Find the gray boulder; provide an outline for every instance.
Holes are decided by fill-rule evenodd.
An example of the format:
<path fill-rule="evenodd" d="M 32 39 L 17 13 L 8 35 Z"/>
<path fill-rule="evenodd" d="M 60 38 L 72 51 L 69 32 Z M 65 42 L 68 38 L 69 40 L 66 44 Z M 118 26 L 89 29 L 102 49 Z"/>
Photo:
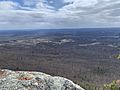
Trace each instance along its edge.
<path fill-rule="evenodd" d="M 3 69 L 5 70 L 0 70 L 0 90 L 85 90 L 83 89 L 82 89 L 79 85 L 75 84 L 71 81 L 67 79 L 62 77 L 54 76 L 54 77 L 43 73 L 41 72 L 22 71 L 14 71 Z"/>

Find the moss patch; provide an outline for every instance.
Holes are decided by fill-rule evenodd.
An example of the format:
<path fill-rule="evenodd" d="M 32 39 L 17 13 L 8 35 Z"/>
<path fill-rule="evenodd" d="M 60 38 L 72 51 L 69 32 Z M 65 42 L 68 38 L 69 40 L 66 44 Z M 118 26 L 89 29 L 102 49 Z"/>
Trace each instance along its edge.
<path fill-rule="evenodd" d="M 120 53 L 117 57 L 117 59 L 119 59 L 120 61 Z"/>

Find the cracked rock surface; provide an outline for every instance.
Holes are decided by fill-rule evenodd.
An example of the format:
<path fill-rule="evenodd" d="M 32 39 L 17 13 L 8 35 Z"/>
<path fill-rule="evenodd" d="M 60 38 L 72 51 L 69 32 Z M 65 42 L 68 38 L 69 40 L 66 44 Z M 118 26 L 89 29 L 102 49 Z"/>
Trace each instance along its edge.
<path fill-rule="evenodd" d="M 0 90 L 85 90 L 83 89 L 79 86 L 80 85 L 75 84 L 71 81 L 65 78 L 63 78 L 61 77 L 48 75 L 41 72 L 37 72 L 25 71 L 14 71 L 3 69 L 4 70 L 0 70 Z"/>

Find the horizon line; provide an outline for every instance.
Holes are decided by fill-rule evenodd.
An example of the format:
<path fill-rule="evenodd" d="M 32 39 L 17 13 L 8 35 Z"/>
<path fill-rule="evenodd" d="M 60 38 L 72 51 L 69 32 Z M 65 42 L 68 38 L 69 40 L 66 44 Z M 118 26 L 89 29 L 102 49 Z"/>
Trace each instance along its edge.
<path fill-rule="evenodd" d="M 62 29 L 67 30 L 77 29 L 75 30 L 82 29 L 120 29 L 120 27 L 84 27 L 80 28 L 49 28 L 51 29 L 48 28 L 44 29 L 46 28 L 34 29 L 0 29 L 0 31 L 27 31 L 40 30 L 64 30 Z"/>

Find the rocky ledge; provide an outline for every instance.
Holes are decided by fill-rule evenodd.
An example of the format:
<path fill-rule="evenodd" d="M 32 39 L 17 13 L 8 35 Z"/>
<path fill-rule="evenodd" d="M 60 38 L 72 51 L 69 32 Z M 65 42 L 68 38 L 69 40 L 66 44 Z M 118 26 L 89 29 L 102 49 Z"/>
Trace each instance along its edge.
<path fill-rule="evenodd" d="M 5 70 L 0 70 L 0 90 L 85 90 L 83 89 L 79 86 L 80 85 L 75 84 L 71 81 L 65 78 L 61 77 L 48 75 L 40 72 L 23 71 L 14 71 L 3 69 Z"/>

